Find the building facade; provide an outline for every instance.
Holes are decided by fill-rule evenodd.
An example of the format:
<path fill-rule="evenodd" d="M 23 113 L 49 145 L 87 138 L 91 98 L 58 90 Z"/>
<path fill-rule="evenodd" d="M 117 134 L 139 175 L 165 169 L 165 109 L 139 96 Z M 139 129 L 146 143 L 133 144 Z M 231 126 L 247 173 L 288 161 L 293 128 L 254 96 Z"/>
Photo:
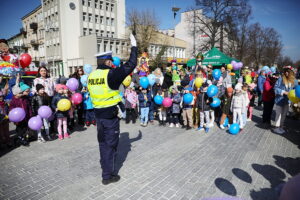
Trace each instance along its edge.
<path fill-rule="evenodd" d="M 22 34 L 21 32 L 17 34 L 8 39 L 7 38 L 8 45 L 10 49 L 13 49 L 14 53 L 16 53 L 20 55 L 21 54 L 26 52 L 26 50 L 24 44 L 24 37 L 23 32 Z"/>

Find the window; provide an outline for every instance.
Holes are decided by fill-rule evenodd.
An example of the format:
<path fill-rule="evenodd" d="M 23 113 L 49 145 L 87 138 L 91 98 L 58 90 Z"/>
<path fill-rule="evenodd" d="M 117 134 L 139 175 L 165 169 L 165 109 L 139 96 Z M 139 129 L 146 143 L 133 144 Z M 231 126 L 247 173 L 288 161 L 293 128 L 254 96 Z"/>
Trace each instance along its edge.
<path fill-rule="evenodd" d="M 89 13 L 88 16 L 88 21 L 91 22 L 92 22 L 92 14 Z"/>
<path fill-rule="evenodd" d="M 107 31 L 107 37 L 109 37 L 110 33 L 111 32 Z"/>
<path fill-rule="evenodd" d="M 82 0 L 82 5 L 86 5 L 86 0 Z"/>
<path fill-rule="evenodd" d="M 107 42 L 108 41 L 104 42 L 104 52 L 108 51 L 107 50 L 106 46 L 107 48 Z"/>
<path fill-rule="evenodd" d="M 83 21 L 86 21 L 86 17 L 87 13 L 85 12 L 83 12 Z"/>
<path fill-rule="evenodd" d="M 111 26 L 114 26 L 114 19 L 112 17 L 111 22 Z"/>
<path fill-rule="evenodd" d="M 96 35 L 99 36 L 99 30 L 96 30 Z"/>
<path fill-rule="evenodd" d="M 97 52 L 100 52 L 100 44 L 97 44 Z"/>
<path fill-rule="evenodd" d="M 92 34 L 93 30 L 94 29 L 89 29 L 89 35 Z"/>
<path fill-rule="evenodd" d="M 102 11 L 103 7 L 103 1 L 100 1 L 100 8 Z"/>
<path fill-rule="evenodd" d="M 91 0 L 88 0 L 88 7 L 92 6 L 91 5 Z"/>
<path fill-rule="evenodd" d="M 109 3 L 106 3 L 106 11 L 110 10 L 109 9 Z"/>
<path fill-rule="evenodd" d="M 99 15 L 95 15 L 95 23 L 98 23 L 99 21 Z"/>
<path fill-rule="evenodd" d="M 86 36 L 87 34 L 87 28 L 83 28 L 83 35 Z"/>
<path fill-rule="evenodd" d="M 72 74 L 73 74 L 73 67 L 69 67 L 69 73 Z"/>
<path fill-rule="evenodd" d="M 114 10 L 114 4 L 111 4 L 111 12 L 115 11 Z"/>
<path fill-rule="evenodd" d="M 114 32 L 112 32 L 111 35 L 111 37 L 114 37 Z"/>
<path fill-rule="evenodd" d="M 98 8 L 98 0 L 95 0 L 95 8 Z"/>
<path fill-rule="evenodd" d="M 108 16 L 106 19 L 106 25 L 108 25 L 109 27 L 110 23 L 110 18 Z"/>
<path fill-rule="evenodd" d="M 100 16 L 100 24 L 103 24 L 103 16 Z"/>
<path fill-rule="evenodd" d="M 104 32 L 105 31 L 101 30 L 100 36 L 103 37 L 104 33 Z"/>

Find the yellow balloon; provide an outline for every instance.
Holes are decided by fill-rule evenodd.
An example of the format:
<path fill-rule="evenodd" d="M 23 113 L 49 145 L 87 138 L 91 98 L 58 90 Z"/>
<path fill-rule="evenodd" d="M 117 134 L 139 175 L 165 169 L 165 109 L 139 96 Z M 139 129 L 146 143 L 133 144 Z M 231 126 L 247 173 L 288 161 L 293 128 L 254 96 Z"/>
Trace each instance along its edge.
<path fill-rule="evenodd" d="M 196 78 L 195 81 L 195 83 L 194 83 L 197 88 L 200 88 L 202 86 L 203 82 L 202 78 Z"/>
<path fill-rule="evenodd" d="M 66 99 L 63 99 L 59 100 L 59 101 L 57 105 L 58 110 L 61 111 L 67 111 L 71 108 L 71 104 L 70 100 Z"/>
<path fill-rule="evenodd" d="M 233 68 L 232 64 L 228 64 L 227 67 L 228 70 L 232 70 Z"/>
<path fill-rule="evenodd" d="M 132 80 L 130 75 L 126 77 L 123 81 L 124 82 L 122 82 L 125 87 L 128 87 L 130 85 L 131 81 Z"/>
<path fill-rule="evenodd" d="M 300 102 L 300 98 L 297 97 L 295 91 L 296 90 L 292 90 L 288 93 L 288 97 L 291 102 L 295 104 L 295 103 L 299 103 Z"/>

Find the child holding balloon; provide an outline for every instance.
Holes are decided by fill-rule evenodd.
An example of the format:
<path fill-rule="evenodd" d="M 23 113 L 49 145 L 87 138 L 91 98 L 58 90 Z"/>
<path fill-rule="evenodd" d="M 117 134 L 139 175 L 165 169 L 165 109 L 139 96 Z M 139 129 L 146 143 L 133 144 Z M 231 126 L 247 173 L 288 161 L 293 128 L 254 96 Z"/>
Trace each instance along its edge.
<path fill-rule="evenodd" d="M 53 97 L 51 105 L 52 109 L 56 111 L 57 125 L 58 125 L 57 129 L 59 134 L 58 137 L 61 141 L 64 138 L 68 138 L 70 137 L 67 131 L 67 119 L 71 105 L 70 101 L 69 101 L 67 96 L 65 96 L 64 91 L 68 89 L 66 85 L 58 84 L 56 86 L 56 90 L 57 94 Z M 63 135 L 64 132 L 64 137 Z"/>
<path fill-rule="evenodd" d="M 235 87 L 235 92 L 232 99 L 231 106 L 230 110 L 233 112 L 233 122 L 234 124 L 238 122 L 239 120 L 239 124 L 240 130 L 242 130 L 244 126 L 243 118 L 242 113 L 243 110 L 246 106 L 246 101 L 244 96 L 242 92 L 242 85 L 238 83 Z"/>
<path fill-rule="evenodd" d="M 143 87 L 142 92 L 140 92 L 138 96 L 140 111 L 141 115 L 140 113 L 141 126 L 142 126 L 146 127 L 148 122 L 148 118 L 150 105 L 151 101 L 151 94 L 147 91 L 148 90 L 144 88 Z"/>
<path fill-rule="evenodd" d="M 33 115 L 37 115 L 38 113 L 39 108 L 42 106 L 50 106 L 51 102 L 51 100 L 50 98 L 45 91 L 45 87 L 41 84 L 37 84 L 36 87 L 36 93 L 33 97 L 31 101 L 32 111 L 33 109 Z M 49 141 L 51 139 L 49 133 L 49 124 L 47 119 L 43 118 L 43 123 L 46 134 L 47 135 Z M 41 130 L 38 130 L 38 141 L 44 143 L 45 141 L 41 133 Z"/>
<path fill-rule="evenodd" d="M 83 88 L 82 93 L 83 91 L 83 98 L 84 98 L 83 102 L 83 106 L 85 114 L 85 123 L 88 128 L 92 123 L 95 127 L 96 123 L 95 118 L 94 109 L 91 98 L 89 92 L 85 89 L 87 88 Z"/>
<path fill-rule="evenodd" d="M 177 128 L 179 128 L 180 109 L 180 107 L 181 97 L 178 90 L 178 89 L 176 85 L 175 85 L 171 87 L 171 94 L 172 104 L 170 112 L 171 112 L 170 121 L 171 122 L 169 127 L 171 128 L 175 126 Z"/>
<path fill-rule="evenodd" d="M 197 99 L 197 106 L 199 111 L 200 117 L 200 125 L 197 130 L 200 131 L 204 130 L 204 117 L 206 123 L 205 132 L 209 132 L 209 124 L 211 120 L 210 119 L 210 105 L 209 105 L 211 100 L 207 94 L 207 90 L 209 85 L 206 81 L 202 86 L 201 91 L 198 96 Z"/>
<path fill-rule="evenodd" d="M 134 89 L 134 83 L 131 83 L 129 87 L 126 88 L 125 93 L 125 100 L 126 118 L 126 124 L 127 124 L 132 120 L 133 125 L 136 121 L 136 112 L 135 110 L 137 106 L 138 102 L 138 96 L 135 90 Z"/>
<path fill-rule="evenodd" d="M 226 119 L 227 118 L 231 118 L 232 114 L 230 110 L 232 98 L 233 92 L 233 88 L 230 87 L 226 89 L 226 93 L 221 97 L 221 107 L 222 113 L 220 121 L 220 127 L 221 129 L 225 129 L 225 127 L 224 123 Z"/>

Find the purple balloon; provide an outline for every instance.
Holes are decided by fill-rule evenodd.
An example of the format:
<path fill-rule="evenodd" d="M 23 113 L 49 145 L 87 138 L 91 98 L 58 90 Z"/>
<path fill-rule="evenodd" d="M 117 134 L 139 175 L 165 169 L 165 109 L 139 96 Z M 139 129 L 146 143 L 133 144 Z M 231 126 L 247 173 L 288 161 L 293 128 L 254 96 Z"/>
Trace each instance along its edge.
<path fill-rule="evenodd" d="M 41 106 L 38 110 L 38 114 L 41 118 L 45 118 L 46 119 L 50 118 L 52 114 L 52 110 L 51 109 L 49 106 Z"/>
<path fill-rule="evenodd" d="M 55 118 L 55 114 L 52 114 L 48 119 L 48 121 L 53 121 Z"/>
<path fill-rule="evenodd" d="M 24 109 L 19 107 L 18 107 L 16 108 L 15 108 L 10 111 L 8 116 L 10 121 L 13 122 L 18 123 L 16 122 L 20 122 L 25 118 L 26 114 Z"/>
<path fill-rule="evenodd" d="M 42 119 L 40 117 L 36 116 L 31 118 L 30 118 L 28 122 L 28 125 L 30 129 L 37 131 L 41 129 L 43 124 L 42 121 Z"/>
<path fill-rule="evenodd" d="M 238 62 L 237 64 L 236 61 L 233 65 L 233 69 L 236 70 L 240 69 L 239 68 Z"/>
<path fill-rule="evenodd" d="M 243 63 L 242 62 L 238 62 L 237 65 L 238 68 L 241 69 L 243 65 Z"/>
<path fill-rule="evenodd" d="M 66 86 L 72 91 L 76 91 L 79 85 L 79 83 L 77 79 L 75 78 L 71 78 L 67 81 Z"/>
<path fill-rule="evenodd" d="M 232 60 L 231 63 L 232 67 L 235 63 L 236 65 L 236 61 Z"/>

